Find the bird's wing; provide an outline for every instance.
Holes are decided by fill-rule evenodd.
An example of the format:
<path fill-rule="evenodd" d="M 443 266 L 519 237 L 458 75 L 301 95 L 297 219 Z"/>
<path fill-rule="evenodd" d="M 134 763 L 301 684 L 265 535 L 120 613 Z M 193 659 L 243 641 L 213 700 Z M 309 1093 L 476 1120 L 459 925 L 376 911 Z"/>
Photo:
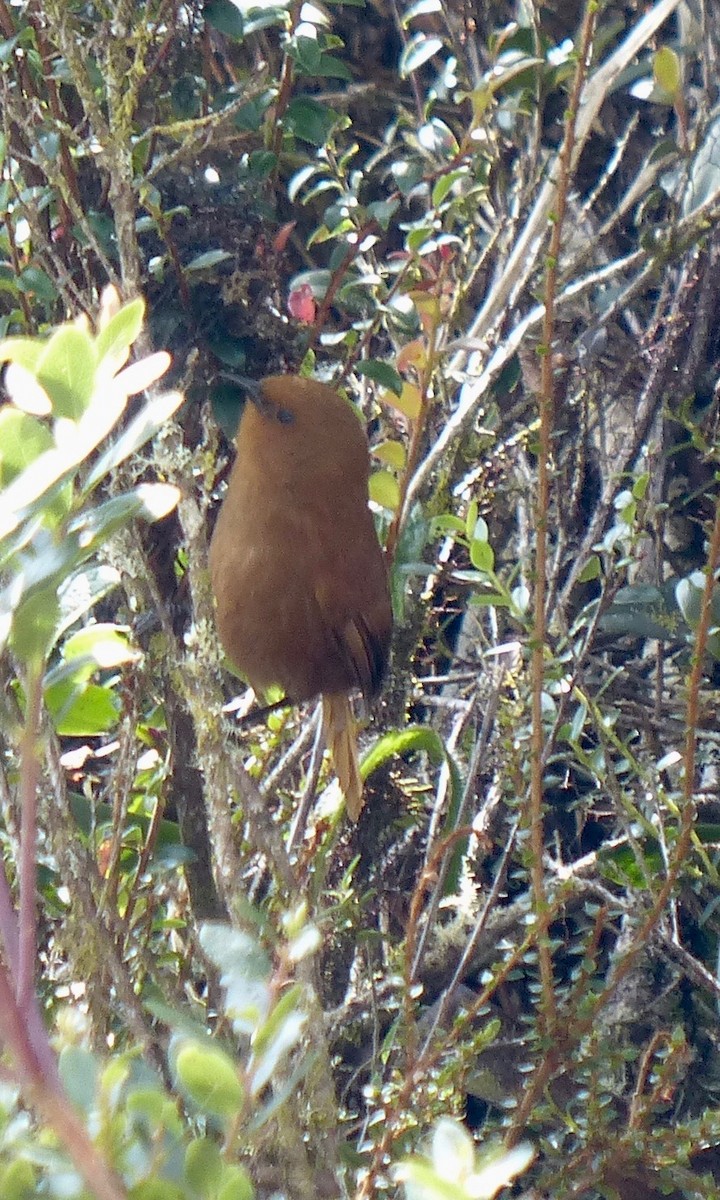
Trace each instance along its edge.
<path fill-rule="evenodd" d="M 339 597 L 336 579 L 325 578 L 316 582 L 315 596 L 325 627 L 337 648 L 340 658 L 348 664 L 348 676 L 355 679 L 356 686 L 366 698 L 371 698 L 378 692 L 387 665 L 390 635 L 391 618 L 389 601 L 383 591 L 367 603 L 362 603 L 363 597 L 359 594 L 357 606 L 350 603 L 354 594 L 343 591 Z"/>

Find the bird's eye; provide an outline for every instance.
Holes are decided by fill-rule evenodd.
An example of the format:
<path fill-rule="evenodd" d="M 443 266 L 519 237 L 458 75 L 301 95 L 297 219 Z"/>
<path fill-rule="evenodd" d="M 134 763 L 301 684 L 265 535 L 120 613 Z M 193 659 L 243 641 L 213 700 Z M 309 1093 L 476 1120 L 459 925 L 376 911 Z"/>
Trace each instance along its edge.
<path fill-rule="evenodd" d="M 292 412 L 282 407 L 278 407 L 276 411 L 276 417 L 279 423 L 284 424 L 289 424 L 293 423 L 294 419 Z"/>

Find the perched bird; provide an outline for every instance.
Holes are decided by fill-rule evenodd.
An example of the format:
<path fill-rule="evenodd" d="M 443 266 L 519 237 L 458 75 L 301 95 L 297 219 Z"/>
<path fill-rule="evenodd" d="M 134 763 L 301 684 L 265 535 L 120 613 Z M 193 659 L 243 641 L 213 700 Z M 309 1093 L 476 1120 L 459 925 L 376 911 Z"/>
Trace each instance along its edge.
<path fill-rule="evenodd" d="M 369 452 L 365 433 L 350 404 L 328 385 L 304 377 L 276 375 L 257 384 L 244 380 L 248 393 L 236 439 L 237 454 L 211 542 L 210 563 L 219 635 L 229 659 L 257 693 L 276 683 L 293 703 L 322 695 L 324 733 L 351 819 L 357 819 L 362 806 L 362 787 L 350 693 L 358 691 L 369 700 L 378 692 L 388 661 L 392 616 L 386 569 L 368 505 Z"/>

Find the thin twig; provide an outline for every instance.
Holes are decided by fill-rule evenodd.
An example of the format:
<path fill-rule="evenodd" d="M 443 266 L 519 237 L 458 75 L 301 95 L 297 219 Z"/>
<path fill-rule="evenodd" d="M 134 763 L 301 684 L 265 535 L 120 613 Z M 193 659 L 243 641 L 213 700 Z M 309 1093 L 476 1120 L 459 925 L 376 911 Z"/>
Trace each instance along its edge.
<path fill-rule="evenodd" d="M 596 4 L 589 0 L 583 21 L 577 65 L 571 93 L 563 143 L 559 154 L 556 204 L 547 262 L 541 377 L 536 522 L 535 592 L 531 660 L 532 719 L 531 744 L 531 785 L 528 812 L 532 853 L 531 881 L 535 914 L 541 928 L 538 944 L 539 965 L 542 988 L 541 1012 L 548 1028 L 552 1027 L 557 1017 L 551 950 L 547 938 L 549 908 L 545 886 L 543 861 L 544 839 L 543 801 L 544 791 L 544 736 L 543 701 L 545 670 L 548 522 L 550 502 L 550 478 L 554 421 L 554 354 L 555 306 L 563 226 L 572 171 L 579 103 L 589 65 L 595 24 Z"/>

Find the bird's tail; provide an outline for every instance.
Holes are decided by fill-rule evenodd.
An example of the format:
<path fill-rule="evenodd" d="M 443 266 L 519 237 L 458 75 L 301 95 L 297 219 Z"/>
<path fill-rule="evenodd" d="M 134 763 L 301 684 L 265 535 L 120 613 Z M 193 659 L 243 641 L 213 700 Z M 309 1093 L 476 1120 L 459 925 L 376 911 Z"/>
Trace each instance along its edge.
<path fill-rule="evenodd" d="M 348 695 L 344 692 L 322 695 L 324 737 L 332 758 L 335 771 L 345 798 L 348 815 L 353 821 L 357 820 L 363 806 L 362 783 L 359 764 L 356 734 L 356 726 Z"/>

